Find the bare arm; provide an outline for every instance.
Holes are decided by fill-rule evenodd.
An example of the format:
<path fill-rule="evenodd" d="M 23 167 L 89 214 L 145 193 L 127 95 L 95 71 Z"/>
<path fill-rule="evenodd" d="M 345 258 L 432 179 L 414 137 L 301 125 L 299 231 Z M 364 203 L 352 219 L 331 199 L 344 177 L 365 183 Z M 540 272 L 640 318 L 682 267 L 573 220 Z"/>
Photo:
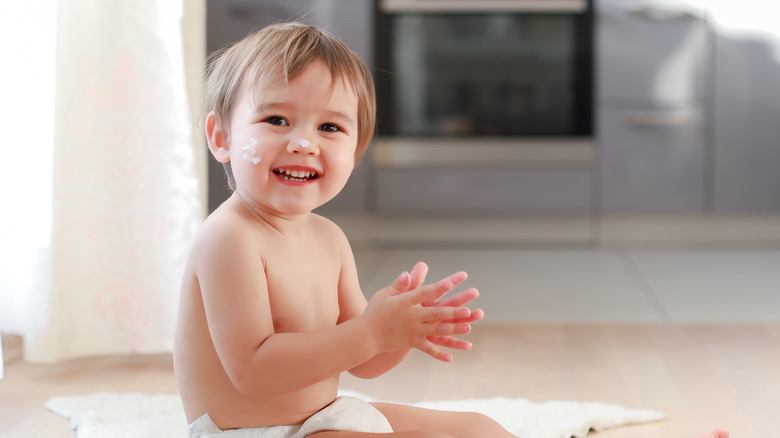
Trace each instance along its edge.
<path fill-rule="evenodd" d="M 257 245 L 250 244 L 242 233 L 224 226 L 228 230 L 216 233 L 198 249 L 210 254 L 196 267 L 210 332 L 216 351 L 232 383 L 242 392 L 252 396 L 286 393 L 317 383 L 363 363 L 380 353 L 417 347 L 435 356 L 439 352 L 426 340 L 427 336 L 451 335 L 457 332 L 457 325 L 437 321 L 460 318 L 467 309 L 451 308 L 446 311 L 426 311 L 419 303 L 440 297 L 455 286 L 446 279 L 405 294 L 411 280 L 406 275 L 378 293 L 365 313 L 333 327 L 302 334 L 274 333 L 264 267 L 258 262 Z"/>
<path fill-rule="evenodd" d="M 385 373 L 399 364 L 409 355 L 412 349 L 393 351 L 376 355 L 368 361 L 356 367 L 350 369 L 349 372 L 359 378 L 374 378 Z M 437 347 L 444 347 L 460 350 L 467 350 L 471 349 L 471 343 L 450 335 L 432 335 L 425 338 L 430 343 L 437 346 L 434 354 L 428 353 L 441 361 L 451 361 L 453 356 Z M 429 307 L 458 307 L 478 297 L 477 289 L 469 289 L 444 300 L 431 300 L 419 305 Z M 464 334 L 470 332 L 470 323 L 483 319 L 484 313 L 479 309 L 466 313 L 462 317 L 446 321 L 446 323 L 457 324 L 456 334 Z"/>
<path fill-rule="evenodd" d="M 360 287 L 354 257 L 349 243 L 344 235 L 340 233 L 339 252 L 341 263 L 341 271 L 339 285 L 339 303 L 340 311 L 339 324 L 361 316 L 366 309 L 367 301 Z M 411 352 L 411 347 L 398 350 L 380 353 L 357 365 L 347 370 L 352 374 L 361 378 L 373 378 L 382 375 L 402 362 Z M 419 287 L 422 283 L 419 276 L 411 275 L 410 287 Z"/>
<path fill-rule="evenodd" d="M 353 255 L 345 236 L 341 244 L 342 274 L 340 284 L 340 302 L 341 314 L 340 321 L 345 321 L 362 315 L 367 305 L 366 300 L 359 287 Z M 411 348 L 382 353 L 359 365 L 350 369 L 349 372 L 359 378 L 374 378 L 385 373 L 399 364 L 410 354 Z M 421 303 L 422 306 L 442 306 L 459 307 L 477 298 L 479 294 L 475 289 L 470 289 L 457 294 L 449 299 L 440 301 L 431 300 Z M 410 281 L 407 289 L 399 292 L 406 292 L 417 289 L 422 286 L 427 276 L 428 266 L 419 261 L 414 267 L 409 275 Z M 471 348 L 471 343 L 450 336 L 433 336 L 426 338 L 435 345 L 464 350 Z M 467 325 L 482 318 L 483 314 L 482 310 L 476 310 L 466 317 L 448 321 L 459 325 L 460 333 L 466 333 L 471 328 Z M 455 286 L 466 279 L 465 273 L 458 273 L 450 277 Z M 448 353 L 438 350 L 435 357 L 440 360 L 449 361 L 453 357 Z"/>

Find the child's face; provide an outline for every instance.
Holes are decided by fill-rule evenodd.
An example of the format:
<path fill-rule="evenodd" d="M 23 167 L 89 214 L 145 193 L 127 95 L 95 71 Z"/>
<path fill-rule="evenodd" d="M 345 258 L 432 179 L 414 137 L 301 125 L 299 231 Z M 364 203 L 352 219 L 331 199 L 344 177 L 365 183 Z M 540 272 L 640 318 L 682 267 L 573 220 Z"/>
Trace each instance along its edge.
<path fill-rule="evenodd" d="M 358 98 L 342 81 L 332 82 L 330 72 L 324 63 L 316 61 L 289 83 L 264 88 L 256 100 L 255 93 L 245 92 L 235 107 L 230 126 L 230 160 L 236 183 L 236 192 L 253 205 L 277 214 L 293 215 L 307 213 L 336 196 L 344 186 L 353 170 L 358 134 L 357 120 Z"/>

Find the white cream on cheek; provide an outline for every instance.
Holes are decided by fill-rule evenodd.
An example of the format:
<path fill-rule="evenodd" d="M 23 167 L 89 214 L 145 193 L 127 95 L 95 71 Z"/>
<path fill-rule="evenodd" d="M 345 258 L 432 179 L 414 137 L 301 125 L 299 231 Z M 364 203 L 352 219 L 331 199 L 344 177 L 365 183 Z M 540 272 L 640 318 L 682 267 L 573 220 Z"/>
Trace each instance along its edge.
<path fill-rule="evenodd" d="M 258 155 L 257 151 L 256 146 L 258 142 L 255 138 L 249 138 L 249 144 L 241 148 L 242 152 L 242 157 L 244 161 L 249 162 L 256 165 L 261 161 L 261 157 Z"/>

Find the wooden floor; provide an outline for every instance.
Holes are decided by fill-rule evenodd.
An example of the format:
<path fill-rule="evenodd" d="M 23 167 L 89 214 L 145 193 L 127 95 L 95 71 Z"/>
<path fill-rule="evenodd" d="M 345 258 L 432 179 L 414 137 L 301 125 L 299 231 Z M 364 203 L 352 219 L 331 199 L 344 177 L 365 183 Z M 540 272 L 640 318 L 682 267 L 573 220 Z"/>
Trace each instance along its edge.
<path fill-rule="evenodd" d="M 683 438 L 711 426 L 727 426 L 735 438 L 767 438 L 780 436 L 780 324 L 764 325 L 486 325 L 476 326 L 469 338 L 475 343 L 473 351 L 457 354 L 451 364 L 436 363 L 420 354 L 413 354 L 405 363 L 379 379 L 364 381 L 345 375 L 341 386 L 381 399 L 404 402 L 425 399 L 477 398 L 499 396 L 522 397 L 537 401 L 552 400 L 595 400 L 664 411 L 668 419 L 653 424 L 621 428 L 595 434 L 599 437 Z M 113 357 L 82 359 L 55 365 L 31 365 L 19 359 L 19 347 L 13 338 L 5 338 L 6 376 L 0 383 L 0 432 L 3 437 L 74 437 L 67 421 L 46 411 L 42 405 L 52 396 L 86 394 L 98 391 L 140 391 L 150 393 L 176 393 L 171 356 Z"/>

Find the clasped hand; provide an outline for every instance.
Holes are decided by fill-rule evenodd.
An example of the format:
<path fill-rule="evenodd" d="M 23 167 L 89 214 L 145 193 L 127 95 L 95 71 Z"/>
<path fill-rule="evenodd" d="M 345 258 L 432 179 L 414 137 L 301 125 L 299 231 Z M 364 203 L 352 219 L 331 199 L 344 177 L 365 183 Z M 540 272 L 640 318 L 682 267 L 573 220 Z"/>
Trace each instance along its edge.
<path fill-rule="evenodd" d="M 440 347 L 464 350 L 471 348 L 471 344 L 454 336 L 467 333 L 471 330 L 470 324 L 483 318 L 484 314 L 481 309 L 472 311 L 463 305 L 479 297 L 479 292 L 472 287 L 445 299 L 441 298 L 467 279 L 466 272 L 458 272 L 432 284 L 423 285 L 429 269 L 425 263 L 418 262 L 409 274 L 404 272 L 389 286 L 377 292 L 370 301 L 363 316 L 371 328 L 380 351 L 388 351 L 406 348 L 416 348 L 437 359 L 449 362 L 453 356 Z"/>

